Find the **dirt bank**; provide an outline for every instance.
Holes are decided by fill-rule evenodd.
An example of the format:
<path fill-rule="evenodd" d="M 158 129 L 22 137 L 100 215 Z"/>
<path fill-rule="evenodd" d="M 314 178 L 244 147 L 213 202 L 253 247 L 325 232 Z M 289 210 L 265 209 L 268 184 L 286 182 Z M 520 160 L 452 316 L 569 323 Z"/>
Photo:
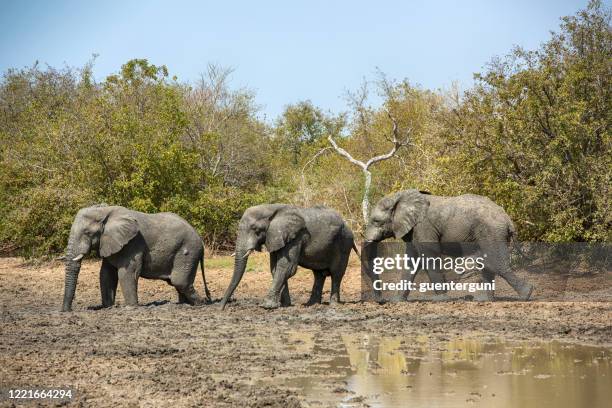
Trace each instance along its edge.
<path fill-rule="evenodd" d="M 557 340 L 610 346 L 612 339 L 612 309 L 609 302 L 507 302 L 481 303 L 460 301 L 439 303 L 419 302 L 380 305 L 360 302 L 360 280 L 358 260 L 353 258 L 342 287 L 343 305 L 304 307 L 312 284 L 312 273 L 302 270 L 289 282 L 294 306 L 272 311 L 261 309 L 258 305 L 267 291 L 270 280 L 266 254 L 257 254 L 250 259 L 248 271 L 235 294 L 237 300 L 221 313 L 217 305 L 197 307 L 176 304 L 175 290 L 163 282 L 140 280 L 139 299 L 142 306 L 132 310 L 119 306 L 107 310 L 93 311 L 85 309 L 100 302 L 98 279 L 99 262 L 86 261 L 81 269 L 73 313 L 59 313 L 63 289 L 63 268 L 60 263 L 28 264 L 17 258 L 0 259 L 0 308 L 1 313 L 0 388 L 23 386 L 54 387 L 69 386 L 77 389 L 75 403 L 85 406 L 158 406 L 162 404 L 176 406 L 307 406 L 336 405 L 332 402 L 306 397 L 295 380 L 316 371 L 331 394 L 356 406 L 369 404 L 361 396 L 348 394 L 342 379 L 326 372 L 324 361 L 329 358 L 329 350 L 341 344 L 344 335 L 371 334 L 382 337 L 425 338 L 431 348 L 450 338 L 499 338 L 509 340 Z M 207 276 L 214 298 L 221 297 L 231 275 L 232 259 L 227 256 L 207 259 Z M 202 293 L 202 283 L 198 276 L 197 287 Z M 330 282 L 326 282 L 326 300 Z"/>

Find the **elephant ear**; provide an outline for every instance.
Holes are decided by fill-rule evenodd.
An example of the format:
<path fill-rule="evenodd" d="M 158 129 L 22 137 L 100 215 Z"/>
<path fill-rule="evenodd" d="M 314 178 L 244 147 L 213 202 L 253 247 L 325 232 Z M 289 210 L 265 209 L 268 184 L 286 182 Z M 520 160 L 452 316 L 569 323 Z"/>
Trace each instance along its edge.
<path fill-rule="evenodd" d="M 392 222 L 392 229 L 396 239 L 400 239 L 406 235 L 417 224 L 423 219 L 429 206 L 429 201 L 423 197 L 423 194 L 416 190 L 408 190 L 397 193 L 397 200 L 394 208 Z"/>
<path fill-rule="evenodd" d="M 104 226 L 104 230 L 100 239 L 100 250 L 99 252 L 101 257 L 107 257 L 118 252 L 132 239 L 136 236 L 139 231 L 137 221 L 130 215 L 123 212 L 113 213 L 108 215 Z"/>
<path fill-rule="evenodd" d="M 265 245 L 269 253 L 270 252 L 274 252 L 284 247 L 287 243 L 296 238 L 300 231 L 305 228 L 305 221 L 296 211 L 283 211 L 278 213 L 273 217 L 267 230 Z"/>

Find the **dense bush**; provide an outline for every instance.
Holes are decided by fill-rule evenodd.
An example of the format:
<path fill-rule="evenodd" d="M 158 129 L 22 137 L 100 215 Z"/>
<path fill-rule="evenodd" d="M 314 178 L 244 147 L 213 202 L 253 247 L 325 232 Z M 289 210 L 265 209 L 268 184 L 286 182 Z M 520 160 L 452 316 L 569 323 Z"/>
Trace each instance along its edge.
<path fill-rule="evenodd" d="M 455 158 L 463 166 L 453 166 L 471 176 L 471 190 L 489 195 L 510 210 L 523 238 L 551 241 L 609 241 L 612 222 L 611 200 L 612 170 L 610 119 L 611 113 L 612 35 L 609 12 L 602 12 L 594 2 L 590 8 L 573 17 L 563 18 L 562 30 L 535 52 L 517 48 L 507 58 L 493 61 L 486 73 L 477 76 L 478 85 L 466 93 L 450 129 L 458 146 Z"/>
<path fill-rule="evenodd" d="M 0 140 L 2 163 L 0 170 L 0 240 L 3 252 L 39 255 L 62 251 L 71 221 L 78 208 L 100 202 L 125 206 L 145 212 L 174 211 L 186 217 L 212 244 L 227 245 L 239 215 L 248 206 L 267 198 L 257 192 L 270 176 L 270 171 L 261 152 L 265 152 L 265 128 L 255 119 L 252 99 L 240 93 L 224 95 L 204 95 L 205 91 L 215 92 L 219 83 L 203 84 L 196 90 L 169 78 L 166 68 L 152 65 L 145 60 L 132 60 L 123 66 L 121 72 L 98 84 L 92 81 L 90 64 L 81 70 L 32 67 L 28 69 L 7 71 L 0 86 Z M 215 127 L 194 131 L 195 126 L 205 124 L 214 121 Z M 192 109 L 195 104 L 205 105 L 206 111 Z M 224 117 L 229 124 L 224 124 L 215 117 Z"/>
<path fill-rule="evenodd" d="M 226 81 L 231 72 L 211 66 L 196 84 L 185 84 L 170 76 L 167 69 L 139 59 L 128 61 L 119 72 L 98 83 L 92 78 L 92 62 L 79 69 L 34 66 L 6 71 L 0 83 L 0 252 L 37 256 L 62 251 L 72 218 L 81 206 L 104 202 L 149 212 L 172 211 L 181 215 L 196 227 L 210 247 L 232 249 L 237 221 L 246 207 L 263 202 L 281 201 L 304 205 L 325 204 L 338 209 L 357 231 L 362 228 L 361 207 L 363 180 L 359 169 L 329 148 L 328 134 L 359 161 L 389 151 L 393 121 L 411 136 L 394 157 L 372 167 L 372 201 L 399 189 L 415 187 L 439 194 L 477 193 L 487 195 L 505 207 L 515 221 L 521 239 L 556 241 L 610 241 L 612 165 L 610 150 L 610 78 L 612 71 L 612 35 L 609 11 L 596 1 L 575 16 L 563 19 L 561 30 L 535 52 L 517 48 L 507 57 L 493 60 L 484 72 L 476 76 L 477 85 L 463 93 L 430 91 L 413 86 L 407 80 L 396 82 L 381 76 L 350 95 L 348 111 L 337 115 L 326 113 L 306 100 L 289 106 L 272 126 L 259 119 L 254 93 L 245 89 L 231 90 Z M 383 106 L 369 106 L 366 99 L 373 84 L 382 93 Z"/>

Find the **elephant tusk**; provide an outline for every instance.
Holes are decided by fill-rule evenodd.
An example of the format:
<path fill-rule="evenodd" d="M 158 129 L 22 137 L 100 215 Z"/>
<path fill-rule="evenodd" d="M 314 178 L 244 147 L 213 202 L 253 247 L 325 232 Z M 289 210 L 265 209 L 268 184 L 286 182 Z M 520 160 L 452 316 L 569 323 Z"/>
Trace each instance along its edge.
<path fill-rule="evenodd" d="M 72 261 L 77 261 L 81 260 L 84 256 L 84 254 L 81 254 L 77 255 L 74 259 L 73 257 Z"/>
<path fill-rule="evenodd" d="M 248 249 L 242 258 L 243 258 L 243 259 L 248 257 L 253 251 L 253 249 L 249 249 L 249 251 Z"/>
<path fill-rule="evenodd" d="M 61 257 L 57 257 L 56 260 L 63 261 L 67 260 L 66 259 L 66 256 L 59 256 Z"/>
<path fill-rule="evenodd" d="M 235 257 L 236 253 L 237 252 L 233 252 L 230 256 L 231 257 Z"/>

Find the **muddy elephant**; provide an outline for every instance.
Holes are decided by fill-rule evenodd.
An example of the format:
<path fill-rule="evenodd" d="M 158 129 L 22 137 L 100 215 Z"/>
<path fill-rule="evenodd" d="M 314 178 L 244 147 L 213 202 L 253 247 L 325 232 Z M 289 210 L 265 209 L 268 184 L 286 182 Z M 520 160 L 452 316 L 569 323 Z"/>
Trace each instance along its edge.
<path fill-rule="evenodd" d="M 138 277 L 163 280 L 175 287 L 178 293 L 179 303 L 200 304 L 204 302 L 192 285 L 200 262 L 206 297 L 210 302 L 210 296 L 205 279 L 203 259 L 204 255 L 204 247 L 200 236 L 192 226 L 176 214 L 170 213 L 147 214 L 118 206 L 98 205 L 81 209 L 77 214 L 72 224 L 65 256 L 65 287 L 62 311 L 70 311 L 75 292 L 82 258 L 95 248 L 102 259 L 102 263 L 99 276 L 102 302 L 101 307 L 111 307 L 114 303 L 118 283 L 120 284 L 126 305 L 138 305 L 137 287 Z"/>
<path fill-rule="evenodd" d="M 253 251 L 261 251 L 264 245 L 270 255 L 270 267 L 273 279 L 269 292 L 262 305 L 265 308 L 276 308 L 280 306 L 289 306 L 291 302 L 287 280 L 296 273 L 298 265 L 314 271 L 314 282 L 310 298 L 307 305 L 321 303 L 322 292 L 326 276 L 331 276 L 331 288 L 330 303 L 340 302 L 340 285 L 346 269 L 351 249 L 357 252 L 352 232 L 338 213 L 328 208 L 321 206 L 305 208 L 282 204 L 265 204 L 252 207 L 245 211 L 239 223 L 235 255 L 233 276 L 221 302 L 223 309 L 240 281 L 244 273 L 249 254 Z"/>
<path fill-rule="evenodd" d="M 417 250 L 417 256 L 422 254 L 428 257 L 438 257 L 442 255 L 450 255 L 459 243 L 464 255 L 486 254 L 487 259 L 481 274 L 483 282 L 491 282 L 497 274 L 505 279 L 519 295 L 521 299 L 528 300 L 533 290 L 533 286 L 517 277 L 509 266 L 509 244 L 515 233 L 514 226 L 510 218 L 502 208 L 486 197 L 470 194 L 450 197 L 433 195 L 427 192 L 411 189 L 388 195 L 381 199 L 372 210 L 364 236 L 367 243 L 380 241 L 392 237 L 411 243 L 406 246 Z M 434 282 L 444 281 L 443 271 L 427 270 L 430 280 Z M 483 300 L 492 300 L 494 295 L 493 291 L 486 291 Z M 406 290 L 404 297 L 409 296 Z M 410 278 L 414 279 L 415 273 Z"/>

